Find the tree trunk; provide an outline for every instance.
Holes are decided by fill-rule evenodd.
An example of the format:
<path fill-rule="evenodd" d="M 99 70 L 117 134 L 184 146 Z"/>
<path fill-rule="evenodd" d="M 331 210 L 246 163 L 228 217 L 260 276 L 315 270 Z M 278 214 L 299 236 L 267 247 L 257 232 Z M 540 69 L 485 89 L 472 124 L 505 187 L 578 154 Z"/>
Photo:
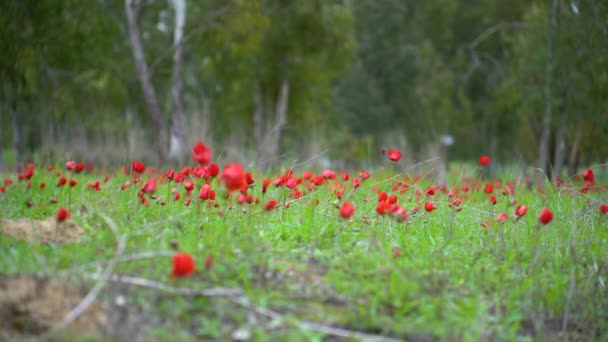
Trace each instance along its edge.
<path fill-rule="evenodd" d="M 165 139 L 166 125 L 163 118 L 157 96 L 151 80 L 151 78 L 146 60 L 138 24 L 138 20 L 140 8 L 140 4 L 133 0 L 125 0 L 125 4 L 127 16 L 129 38 L 137 72 L 141 87 L 143 92 L 145 104 L 149 115 L 155 127 L 156 142 L 158 150 L 158 155 L 161 163 L 166 160 L 166 144 Z"/>
<path fill-rule="evenodd" d="M 548 171 L 549 151 L 549 143 L 551 130 L 552 112 L 552 94 L 551 90 L 552 86 L 552 77 L 554 60 L 553 59 L 553 48 L 554 32 L 557 25 L 558 4 L 559 0 L 552 0 L 551 16 L 550 21 L 550 26 L 547 35 L 547 49 L 545 75 L 545 101 L 546 99 L 544 118 L 543 116 L 542 131 L 539 143 L 539 154 L 537 166 L 540 170 L 536 174 L 537 185 L 540 189 L 544 187 L 546 175 Z"/>
<path fill-rule="evenodd" d="M 568 164 L 568 173 L 570 178 L 574 177 L 577 173 L 578 169 L 579 157 L 579 152 L 582 141 L 583 133 L 583 129 L 580 124 L 577 128 L 577 132 L 573 143 L 570 152 Z"/>
<path fill-rule="evenodd" d="M 564 119 L 565 113 L 562 113 L 562 117 L 560 121 L 556 136 L 554 156 L 553 169 L 553 179 L 557 180 L 561 180 L 561 174 L 563 169 L 566 150 L 565 135 L 565 117 Z"/>
<path fill-rule="evenodd" d="M 171 93 L 172 97 L 173 110 L 171 124 L 171 132 L 170 141 L 169 158 L 179 162 L 183 162 L 183 148 L 185 136 L 184 131 L 184 118 L 182 97 L 183 81 L 183 55 L 184 51 L 183 40 L 183 36 L 186 14 L 186 0 L 172 0 L 175 11 L 175 21 L 174 44 L 172 82 L 172 89 Z"/>
<path fill-rule="evenodd" d="M 13 143 L 15 155 L 16 165 L 19 166 L 23 161 L 24 148 L 23 143 L 21 127 L 21 123 L 19 121 L 18 107 L 17 100 L 13 100 L 11 107 L 12 124 L 13 134 Z"/>
<path fill-rule="evenodd" d="M 288 79 L 284 78 L 281 84 L 279 95 L 276 108 L 275 117 L 274 139 L 269 147 L 270 152 L 270 156 L 273 166 L 277 166 L 279 159 L 280 161 L 281 146 L 283 135 L 283 131 L 287 124 L 287 116 L 288 104 L 290 89 L 290 83 Z"/>
<path fill-rule="evenodd" d="M 4 145 L 3 134 L 3 128 L 0 128 L 0 171 L 4 171 L 6 167 L 5 159 L 4 154 L 5 149 Z M 3 114 L 4 112 L 1 103 L 0 105 L 0 120 L 2 120 L 2 122 L 6 122 L 8 120 L 4 120 L 4 116 Z"/>
<path fill-rule="evenodd" d="M 253 97 L 254 107 L 253 115 L 254 131 L 254 136 L 256 143 L 256 167 L 261 170 L 263 170 L 265 157 L 264 152 L 264 144 L 266 140 L 264 136 L 264 112 L 263 99 L 260 88 L 259 84 L 259 80 L 256 79 L 254 87 Z"/>

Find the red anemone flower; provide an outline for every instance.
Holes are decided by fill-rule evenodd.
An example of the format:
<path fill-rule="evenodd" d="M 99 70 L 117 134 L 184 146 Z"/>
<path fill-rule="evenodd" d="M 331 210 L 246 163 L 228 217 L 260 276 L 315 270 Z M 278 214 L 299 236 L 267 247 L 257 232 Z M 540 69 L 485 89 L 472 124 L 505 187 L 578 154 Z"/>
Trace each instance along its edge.
<path fill-rule="evenodd" d="M 392 149 L 388 151 L 388 156 L 390 160 L 394 162 L 398 162 L 401 159 L 402 155 L 400 151 L 396 149 Z"/>
<path fill-rule="evenodd" d="M 499 213 L 496 218 L 497 222 L 502 223 L 506 222 L 508 219 L 508 214 L 504 213 Z"/>
<path fill-rule="evenodd" d="M 83 171 L 86 167 L 86 164 L 82 163 L 79 163 L 74 166 L 73 170 L 75 173 L 79 173 Z"/>
<path fill-rule="evenodd" d="M 156 184 L 157 186 L 156 178 L 151 178 L 142 188 L 141 190 L 145 193 L 154 193 L 156 190 Z M 97 183 L 97 188 L 99 185 L 99 183 Z"/>
<path fill-rule="evenodd" d="M 524 205 L 518 205 L 516 209 L 515 213 L 518 218 L 523 217 L 526 213 L 528 209 L 528 207 Z"/>
<path fill-rule="evenodd" d="M 62 207 L 60 208 L 59 208 L 56 214 L 56 218 L 58 222 L 63 222 L 70 217 L 69 212 L 66 208 Z"/>
<path fill-rule="evenodd" d="M 608 213 L 608 204 L 601 204 L 599 207 L 600 213 L 604 215 Z"/>
<path fill-rule="evenodd" d="M 221 178 L 223 181 L 226 188 L 229 192 L 235 191 L 240 189 L 247 185 L 244 168 L 240 164 L 236 163 L 232 163 L 225 166 L 222 172 Z"/>
<path fill-rule="evenodd" d="M 546 225 L 547 224 L 551 222 L 553 218 L 553 214 L 551 210 L 547 208 L 543 208 L 540 213 L 538 218 L 539 222 Z"/>
<path fill-rule="evenodd" d="M 270 184 L 272 182 L 271 179 L 267 178 L 266 177 L 263 181 L 262 186 L 262 193 L 265 194 L 267 190 L 267 188 Z"/>
<path fill-rule="evenodd" d="M 592 169 L 589 168 L 585 170 L 582 175 L 585 180 L 591 183 L 594 183 L 594 173 Z"/>
<path fill-rule="evenodd" d="M 340 209 L 339 213 L 342 218 L 347 219 L 348 219 L 353 216 L 353 215 L 355 211 L 355 206 L 349 202 L 344 202 L 340 208 Z"/>
<path fill-rule="evenodd" d="M 489 165 L 491 161 L 490 157 L 486 155 L 482 155 L 479 160 L 479 164 L 483 166 L 485 166 Z"/>
<path fill-rule="evenodd" d="M 174 277 L 185 277 L 190 275 L 194 273 L 195 269 L 195 262 L 192 256 L 189 254 L 181 252 L 177 252 L 179 253 L 175 253 L 172 259 L 172 266 L 173 266 L 171 275 Z"/>
<path fill-rule="evenodd" d="M 135 172 L 140 174 L 144 172 L 146 168 L 145 164 L 139 161 L 133 161 L 132 164 L 132 170 Z"/>
<path fill-rule="evenodd" d="M 172 180 L 173 180 L 175 176 L 175 172 L 174 169 L 171 169 L 167 172 L 166 177 L 167 179 Z"/>
<path fill-rule="evenodd" d="M 264 207 L 264 208 L 266 211 L 270 211 L 276 208 L 278 204 L 278 201 L 275 199 L 272 199 L 268 200 Z"/>
<path fill-rule="evenodd" d="M 210 163 L 211 161 L 211 152 L 212 152 L 211 148 L 205 145 L 202 141 L 198 141 L 194 147 L 193 146 L 192 150 L 194 154 L 192 159 L 197 162 L 201 165 L 206 165 Z"/>
<path fill-rule="evenodd" d="M 487 183 L 485 186 L 484 191 L 487 194 L 491 194 L 493 192 L 493 188 L 492 184 Z"/>
<path fill-rule="evenodd" d="M 424 207 L 426 211 L 430 213 L 431 212 L 437 208 L 432 202 L 427 202 Z"/>

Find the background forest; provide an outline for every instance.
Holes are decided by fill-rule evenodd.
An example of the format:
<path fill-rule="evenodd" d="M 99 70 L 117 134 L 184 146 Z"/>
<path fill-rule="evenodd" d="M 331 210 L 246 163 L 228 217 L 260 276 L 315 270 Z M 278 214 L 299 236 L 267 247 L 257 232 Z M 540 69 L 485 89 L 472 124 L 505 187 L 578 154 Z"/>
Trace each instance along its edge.
<path fill-rule="evenodd" d="M 451 160 L 471 160 L 485 153 L 503 162 L 538 167 L 552 174 L 574 174 L 579 166 L 606 161 L 608 129 L 608 4 L 599 0 L 430 0 L 426 1 L 376 0 L 4 0 L 0 4 L 0 167 L 30 160 L 49 162 L 74 159 L 105 165 L 121 163 L 136 158 L 153 163 L 186 161 L 196 139 L 214 147 L 214 155 L 266 168 L 319 155 L 338 164 L 354 166 L 378 159 L 381 146 L 401 148 L 409 162 L 440 155 Z"/>

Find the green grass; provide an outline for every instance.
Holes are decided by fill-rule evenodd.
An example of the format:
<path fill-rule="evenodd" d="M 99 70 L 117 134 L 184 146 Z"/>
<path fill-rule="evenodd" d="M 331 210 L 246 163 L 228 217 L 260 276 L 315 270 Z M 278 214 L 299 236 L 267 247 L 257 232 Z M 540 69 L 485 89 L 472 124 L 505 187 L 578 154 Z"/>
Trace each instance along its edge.
<path fill-rule="evenodd" d="M 597 206 L 607 197 L 605 192 L 578 193 L 578 187 L 562 191 L 549 188 L 545 194 L 516 186 L 517 202 L 529 206 L 528 214 L 518 222 L 513 221 L 515 206 L 495 188 L 498 203 L 492 206 L 481 189 L 467 193 L 460 213 L 448 206 L 448 196 L 438 191 L 431 199 L 439 208 L 429 214 L 422 209 L 404 224 L 376 214 L 377 194 L 369 187 L 373 184 L 390 193 L 391 182 L 381 182 L 392 174 L 380 170 L 354 191 L 346 191 L 347 200 L 355 204 L 357 210 L 351 220 L 340 219 L 336 206 L 339 202 L 326 186 L 304 194 L 306 198 L 269 212 L 263 210 L 264 201 L 270 198 L 285 200 L 289 190 L 272 186 L 263 197 L 260 190 L 262 175 L 258 175 L 251 193 L 262 200 L 260 204 L 229 207 L 217 183 L 219 208 L 206 208 L 193 191 L 191 206 L 184 206 L 183 186 L 177 185 L 183 198 L 176 202 L 168 194 L 173 185 L 158 185 L 157 196 L 168 201 L 163 207 L 151 198 L 149 208 L 141 205 L 135 193 L 141 186 L 120 191 L 120 186 L 131 177 L 117 173 L 97 192 L 86 189 L 86 184 L 104 176 L 92 174 L 74 176 L 80 183 L 72 190 L 70 208 L 72 220 L 84 226 L 86 233 L 81 242 L 58 245 L 31 245 L 0 234 L 0 275 L 40 273 L 78 277 L 96 272 L 95 265 L 112 259 L 116 250 L 116 237 L 97 213 L 108 215 L 128 238 L 124 255 L 171 250 L 171 242 L 177 243 L 180 251 L 191 253 L 197 261 L 197 273 L 190 278 L 172 279 L 170 257 L 159 257 L 118 263 L 115 272 L 187 288 L 232 287 L 243 289 L 256 306 L 270 308 L 294 320 L 307 320 L 351 330 L 412 341 L 425 340 L 465 341 L 608 340 L 608 248 L 608 216 L 600 216 Z M 130 287 L 127 305 L 138 308 L 145 316 L 160 317 L 147 332 L 149 338 L 160 340 L 228 339 L 240 327 L 250 332 L 254 340 L 322 340 L 324 335 L 286 323 L 273 325 L 269 320 L 256 316 L 223 298 L 189 298 L 164 294 L 155 290 Z M 57 177 L 53 173 L 37 170 L 29 192 L 23 182 L 16 182 L 0 195 L 1 219 L 40 218 L 54 215 L 60 205 L 67 206 L 68 187 L 56 188 Z M 556 216 L 552 223 L 540 227 L 536 217 L 542 207 L 551 208 Z M 414 188 L 399 197 L 399 204 L 410 210 L 416 205 Z M 494 219 L 499 211 L 510 214 L 508 222 L 481 227 L 482 222 Z M 203 266 L 206 256 L 214 255 L 214 265 L 207 271 Z M 432 182 L 425 179 L 416 185 L 424 191 Z M 37 187 L 41 180 L 49 184 L 43 191 Z M 111 289 L 101 293 L 102 298 L 111 298 Z M 33 199 L 35 206 L 29 209 L 24 203 Z M 58 205 L 49 204 L 50 197 L 59 199 Z M 460 186 L 458 178 L 451 183 Z"/>

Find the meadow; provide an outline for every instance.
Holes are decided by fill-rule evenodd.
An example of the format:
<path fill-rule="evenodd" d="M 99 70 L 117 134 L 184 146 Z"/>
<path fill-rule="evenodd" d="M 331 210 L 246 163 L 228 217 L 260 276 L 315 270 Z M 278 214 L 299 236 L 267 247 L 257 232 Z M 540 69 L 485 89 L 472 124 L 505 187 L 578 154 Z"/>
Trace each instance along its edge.
<path fill-rule="evenodd" d="M 119 341 L 264 340 L 499 341 L 608 340 L 608 248 L 607 187 L 595 178 L 593 167 L 582 171 L 577 177 L 537 188 L 531 180 L 512 171 L 490 180 L 485 173 L 491 157 L 482 156 L 476 165 L 452 168 L 447 185 L 438 185 L 433 178 L 396 165 L 403 151 L 382 151 L 385 162 L 370 170 L 309 170 L 307 163 L 295 164 L 276 173 L 261 173 L 230 162 L 215 164 L 209 146 L 195 145 L 190 165 L 173 169 L 155 168 L 134 160 L 118 171 L 67 160 L 52 165 L 30 164 L 3 174 L 0 190 L 0 339 L 15 340 L 33 338 L 67 340 Z"/>

